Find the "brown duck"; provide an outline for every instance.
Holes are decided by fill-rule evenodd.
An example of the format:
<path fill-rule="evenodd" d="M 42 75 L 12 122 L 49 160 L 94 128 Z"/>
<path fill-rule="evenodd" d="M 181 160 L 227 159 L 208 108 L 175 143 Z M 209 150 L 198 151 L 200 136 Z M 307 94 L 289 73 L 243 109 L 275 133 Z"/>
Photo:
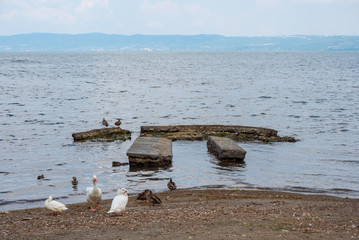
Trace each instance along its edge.
<path fill-rule="evenodd" d="M 77 186 L 78 185 L 78 181 L 76 177 L 73 177 L 72 184 L 73 186 Z"/>
<path fill-rule="evenodd" d="M 148 197 L 148 202 L 152 204 L 153 207 L 154 205 L 155 204 L 162 204 L 162 203 L 161 199 L 156 196 L 156 195 L 151 192 L 149 196 Z"/>
<path fill-rule="evenodd" d="M 145 203 L 146 205 L 148 197 L 151 193 L 152 195 L 152 191 L 151 191 L 148 189 L 146 189 L 146 190 L 139 194 L 138 195 L 137 200 L 142 200 L 144 205 Z"/>
<path fill-rule="evenodd" d="M 146 190 L 138 195 L 137 200 L 142 200 L 144 204 L 147 203 L 147 202 L 152 204 L 153 207 L 155 203 L 156 204 L 161 204 L 162 202 L 151 190 L 147 189 Z"/>
<path fill-rule="evenodd" d="M 121 120 L 119 120 L 115 122 L 115 125 L 118 127 L 120 127 L 121 123 L 122 124 Z"/>
<path fill-rule="evenodd" d="M 102 124 L 103 126 L 108 127 L 109 125 L 107 121 L 107 119 L 106 121 L 103 117 Z"/>
<path fill-rule="evenodd" d="M 172 179 L 171 177 L 168 183 L 167 182 L 167 187 L 171 190 L 175 190 L 177 188 L 176 183 L 172 181 Z"/>

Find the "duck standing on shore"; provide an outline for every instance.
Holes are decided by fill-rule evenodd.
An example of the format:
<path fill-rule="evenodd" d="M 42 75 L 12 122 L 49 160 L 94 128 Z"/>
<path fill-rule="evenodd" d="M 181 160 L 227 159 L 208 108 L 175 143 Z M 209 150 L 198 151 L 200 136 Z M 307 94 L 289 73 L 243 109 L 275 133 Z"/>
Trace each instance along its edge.
<path fill-rule="evenodd" d="M 151 193 L 152 195 L 152 193 L 153 192 L 148 189 L 146 189 L 146 190 L 139 194 L 138 195 L 137 200 L 142 200 L 143 202 L 141 203 L 145 204 L 147 203 L 148 197 Z"/>
<path fill-rule="evenodd" d="M 103 118 L 102 123 L 103 126 L 108 127 L 109 125 L 107 121 L 107 120 L 104 119 L 106 118 Z"/>
<path fill-rule="evenodd" d="M 57 201 L 53 200 L 53 198 L 54 197 L 50 196 L 49 197 L 45 202 L 45 207 L 51 211 L 52 211 L 52 216 L 56 216 L 57 214 L 62 212 L 68 209 L 65 205 Z"/>
<path fill-rule="evenodd" d="M 154 205 L 155 204 L 162 204 L 162 203 L 161 199 L 154 194 L 153 193 L 151 190 L 150 193 L 147 200 L 148 200 L 148 202 L 152 204 L 153 207 Z"/>
<path fill-rule="evenodd" d="M 172 181 L 172 179 L 171 177 L 168 183 L 167 182 L 167 187 L 171 190 L 175 190 L 177 188 L 176 183 Z"/>
<path fill-rule="evenodd" d="M 122 124 L 121 120 L 119 120 L 115 122 L 115 125 L 118 127 L 120 127 L 121 123 Z"/>
<path fill-rule="evenodd" d="M 121 214 L 122 217 L 125 210 L 126 206 L 128 202 L 128 198 L 127 191 L 125 188 L 122 188 L 118 190 L 118 195 L 113 199 L 110 210 L 109 209 L 108 213 Z"/>
<path fill-rule="evenodd" d="M 153 207 L 155 203 L 156 204 L 161 204 L 162 202 L 151 190 L 147 189 L 146 190 L 139 194 L 138 195 L 137 200 L 142 200 L 145 205 L 148 202 L 152 204 Z"/>
<path fill-rule="evenodd" d="M 86 192 L 87 190 L 87 200 L 91 205 L 91 211 L 96 211 L 97 208 L 98 210 L 98 206 L 101 201 L 102 197 L 102 193 L 100 189 L 100 188 L 97 187 L 97 178 L 94 174 L 92 179 L 93 183 L 93 187 L 87 187 Z M 96 204 L 95 209 L 93 207 L 94 204 Z"/>

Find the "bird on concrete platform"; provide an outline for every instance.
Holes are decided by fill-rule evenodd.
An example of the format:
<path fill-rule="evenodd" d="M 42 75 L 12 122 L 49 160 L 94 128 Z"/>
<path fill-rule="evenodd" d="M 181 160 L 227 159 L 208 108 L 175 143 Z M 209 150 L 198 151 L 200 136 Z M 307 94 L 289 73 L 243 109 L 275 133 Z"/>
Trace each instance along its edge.
<path fill-rule="evenodd" d="M 175 190 L 177 188 L 176 183 L 172 181 L 172 179 L 171 177 L 168 183 L 167 182 L 167 187 L 171 190 Z"/>
<path fill-rule="evenodd" d="M 103 126 L 108 127 L 109 125 L 107 121 L 107 119 L 106 121 L 103 117 L 102 124 Z"/>
<path fill-rule="evenodd" d="M 121 123 L 122 124 L 121 120 L 119 120 L 115 122 L 115 125 L 118 127 L 120 127 Z"/>

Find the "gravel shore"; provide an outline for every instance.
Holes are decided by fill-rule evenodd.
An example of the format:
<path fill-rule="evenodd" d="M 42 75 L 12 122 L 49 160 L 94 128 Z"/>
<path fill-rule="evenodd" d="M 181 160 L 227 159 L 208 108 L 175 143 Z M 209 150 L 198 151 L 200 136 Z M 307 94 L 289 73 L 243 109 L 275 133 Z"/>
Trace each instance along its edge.
<path fill-rule="evenodd" d="M 125 214 L 121 216 L 111 216 L 106 213 L 110 208 L 111 200 L 106 200 L 101 203 L 99 211 L 91 212 L 87 203 L 68 205 L 68 211 L 53 217 L 46 208 L 20 210 L 0 213 L 0 239 L 122 239 L 247 239 L 359 239 L 359 199 L 345 199 L 319 195 L 307 195 L 267 191 L 219 190 L 176 190 L 156 194 L 162 199 L 163 205 L 148 206 L 136 200 L 136 196 L 130 197 Z"/>

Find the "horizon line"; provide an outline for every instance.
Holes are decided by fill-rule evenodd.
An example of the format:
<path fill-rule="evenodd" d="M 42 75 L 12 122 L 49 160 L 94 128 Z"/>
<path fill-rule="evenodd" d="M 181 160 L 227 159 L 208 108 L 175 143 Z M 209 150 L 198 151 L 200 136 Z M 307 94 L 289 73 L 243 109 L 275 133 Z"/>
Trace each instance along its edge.
<path fill-rule="evenodd" d="M 53 35 L 91 35 L 96 34 L 107 35 L 112 36 L 110 35 L 125 36 L 218 36 L 231 38 L 242 37 L 250 38 L 263 37 L 299 37 L 303 36 L 322 37 L 339 37 L 343 36 L 352 37 L 359 37 L 359 35 L 345 35 L 341 34 L 337 35 L 325 35 L 303 34 L 281 35 L 255 35 L 251 36 L 247 35 L 237 36 L 233 36 L 217 34 L 199 33 L 201 34 L 144 34 L 140 33 L 132 34 L 107 33 L 98 32 L 78 33 L 61 33 L 41 32 L 33 32 L 29 33 L 21 33 L 9 35 L 0 35 L 0 37 L 10 37 L 22 35 L 44 34 Z"/>

